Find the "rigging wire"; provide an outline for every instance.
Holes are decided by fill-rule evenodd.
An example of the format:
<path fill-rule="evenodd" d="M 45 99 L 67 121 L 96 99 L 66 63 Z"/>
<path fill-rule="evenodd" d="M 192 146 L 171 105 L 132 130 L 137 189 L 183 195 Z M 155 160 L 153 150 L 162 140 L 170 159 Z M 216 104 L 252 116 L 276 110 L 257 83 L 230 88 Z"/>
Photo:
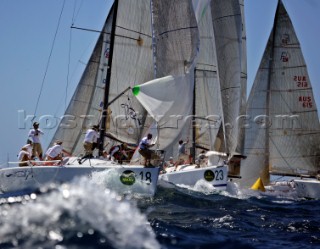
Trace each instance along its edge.
<path fill-rule="evenodd" d="M 68 91 L 70 76 L 70 67 L 71 61 L 72 39 L 72 29 L 70 28 L 69 36 L 68 53 L 68 58 L 67 75 L 67 79 L 65 91 L 65 109 L 67 109 L 67 107 Z M 74 24 L 75 18 L 76 6 L 76 2 L 74 2 L 73 15 L 72 14 L 71 24 L 71 28 Z M 79 7 L 77 14 L 78 14 L 80 9 Z M 80 7 L 81 7 L 82 2 L 81 0 Z"/>
<path fill-rule="evenodd" d="M 65 110 L 67 107 L 68 91 L 70 79 L 73 77 L 74 71 L 71 76 L 70 78 L 70 74 L 71 55 L 72 35 L 72 29 L 70 29 L 69 42 L 68 53 L 68 57 L 67 76 L 67 82 L 65 90 L 65 96 L 61 95 L 61 97 L 59 101 L 56 109 L 54 113 L 54 117 L 58 118 L 57 115 L 64 102 L 65 107 Z M 77 14 L 75 14 L 76 12 L 76 7 L 77 9 L 76 3 L 77 1 L 75 0 L 74 3 L 73 8 L 73 12 L 71 20 L 71 27 L 72 27 L 80 10 L 80 7 L 78 9 Z M 45 141 L 46 144 L 51 136 L 46 136 Z M 55 135 L 56 129 L 55 131 L 53 134 L 53 139 Z M 81 6 L 82 2 L 81 0 L 80 6 Z M 51 131 L 50 135 L 52 133 Z M 51 143 L 53 141 L 52 139 Z M 64 101 L 63 100 L 64 97 Z"/>
<path fill-rule="evenodd" d="M 34 116 L 32 120 L 35 118 L 39 103 L 43 88 L 45 81 L 49 66 L 51 59 L 51 58 L 53 51 L 54 46 L 57 35 L 60 25 L 61 19 L 65 4 L 66 0 L 64 0 L 60 13 L 59 20 L 58 18 L 58 23 L 56 29 L 50 52 L 45 71 L 41 85 L 39 94 L 37 100 L 35 109 L 34 114 Z"/>

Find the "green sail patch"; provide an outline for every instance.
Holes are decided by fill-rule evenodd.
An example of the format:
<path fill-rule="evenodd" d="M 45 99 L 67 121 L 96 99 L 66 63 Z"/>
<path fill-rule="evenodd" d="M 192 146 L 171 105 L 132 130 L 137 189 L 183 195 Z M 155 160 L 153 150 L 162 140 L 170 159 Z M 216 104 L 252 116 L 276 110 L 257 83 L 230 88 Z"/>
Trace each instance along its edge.
<path fill-rule="evenodd" d="M 140 86 L 134 86 L 132 89 L 132 91 L 135 97 L 136 96 L 139 94 L 140 90 Z"/>

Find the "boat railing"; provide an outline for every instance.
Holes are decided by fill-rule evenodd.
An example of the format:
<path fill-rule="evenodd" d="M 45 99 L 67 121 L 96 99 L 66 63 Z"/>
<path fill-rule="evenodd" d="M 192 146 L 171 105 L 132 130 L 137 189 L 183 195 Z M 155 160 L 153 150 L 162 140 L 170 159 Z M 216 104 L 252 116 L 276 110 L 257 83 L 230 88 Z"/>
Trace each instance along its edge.
<path fill-rule="evenodd" d="M 33 160 L 29 160 L 27 161 L 9 162 L 7 163 L 13 165 L 11 164 L 19 165 L 19 167 L 25 167 L 32 166 L 30 167 L 37 166 L 61 166 L 63 161 L 61 160 L 47 160 L 43 161 Z"/>

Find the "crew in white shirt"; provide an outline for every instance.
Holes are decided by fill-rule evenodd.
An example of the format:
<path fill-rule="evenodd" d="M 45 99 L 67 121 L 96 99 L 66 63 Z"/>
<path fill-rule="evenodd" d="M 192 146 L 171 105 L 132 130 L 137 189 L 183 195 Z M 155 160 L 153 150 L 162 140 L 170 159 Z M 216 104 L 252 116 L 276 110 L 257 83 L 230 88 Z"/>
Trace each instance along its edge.
<path fill-rule="evenodd" d="M 62 153 L 67 153 L 65 154 L 70 155 L 70 153 L 69 153 L 63 149 L 62 145 L 62 141 L 58 140 L 59 141 L 56 141 L 54 145 L 48 149 L 46 153 L 47 159 L 48 161 L 55 160 L 62 160 Z"/>
<path fill-rule="evenodd" d="M 33 158 L 37 156 L 40 159 L 38 160 L 42 160 L 42 155 L 43 153 L 40 141 L 40 136 L 44 134 L 39 128 L 39 124 L 38 122 L 34 122 L 33 125 L 34 129 L 31 129 L 28 136 L 30 140 L 31 140 L 33 144 L 32 157 Z"/>
<path fill-rule="evenodd" d="M 99 137 L 99 132 L 98 134 L 99 128 L 99 126 L 98 125 L 94 125 L 89 129 L 87 130 L 83 143 L 85 154 L 82 158 L 78 160 L 79 164 L 81 164 L 83 159 L 89 158 L 93 158 L 93 145 L 95 142 L 96 144 Z"/>

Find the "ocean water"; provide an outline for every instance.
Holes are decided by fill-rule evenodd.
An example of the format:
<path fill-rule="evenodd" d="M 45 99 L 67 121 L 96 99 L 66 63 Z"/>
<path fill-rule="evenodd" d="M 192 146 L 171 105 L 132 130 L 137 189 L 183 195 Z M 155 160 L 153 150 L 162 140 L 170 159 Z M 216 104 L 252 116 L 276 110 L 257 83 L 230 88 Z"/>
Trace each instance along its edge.
<path fill-rule="evenodd" d="M 174 249 L 181 248 L 221 248 L 225 249 L 238 248 L 305 248 L 320 248 L 320 200 L 297 199 L 293 193 L 274 193 L 270 194 L 247 190 L 241 190 L 235 185 L 227 191 L 218 193 L 203 182 L 199 182 L 194 188 L 165 188 L 160 186 L 154 197 L 122 196 L 105 188 L 101 182 L 101 176 L 98 182 L 91 181 L 84 178 L 80 178 L 69 184 L 47 186 L 36 193 L 28 194 L 21 193 L 15 196 L 0 196 L 0 248 L 40 248 L 71 249 L 82 248 L 86 249 L 95 248 L 135 249 L 142 248 L 170 248 Z"/>

